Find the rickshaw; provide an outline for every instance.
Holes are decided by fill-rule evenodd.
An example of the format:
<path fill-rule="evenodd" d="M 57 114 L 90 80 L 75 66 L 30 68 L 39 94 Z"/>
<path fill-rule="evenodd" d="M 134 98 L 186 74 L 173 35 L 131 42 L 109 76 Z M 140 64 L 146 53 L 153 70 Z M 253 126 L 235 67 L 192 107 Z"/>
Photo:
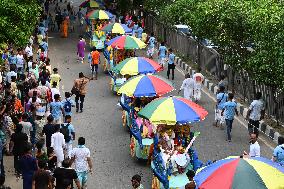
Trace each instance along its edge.
<path fill-rule="evenodd" d="M 137 38 L 131 36 L 125 35 L 121 35 L 123 36 L 118 36 L 112 39 L 108 42 L 107 41 L 107 45 L 112 47 L 114 50 L 114 61 L 113 63 L 115 67 L 110 73 L 111 79 L 110 84 L 112 91 L 116 93 L 121 86 L 128 78 L 124 77 L 127 75 L 131 76 L 139 74 L 140 73 L 131 74 L 133 73 L 129 74 L 128 72 L 120 72 L 116 67 L 120 67 L 121 63 L 125 61 L 127 57 L 135 56 L 135 49 L 141 49 L 146 47 L 146 44 Z M 131 67 L 130 70 L 128 71 L 131 71 Z"/>
<path fill-rule="evenodd" d="M 102 10 L 93 10 L 89 12 L 88 12 L 86 16 L 87 27 L 87 31 L 86 32 L 90 39 L 90 47 L 96 47 L 96 49 L 104 49 L 105 45 L 106 36 L 104 31 L 101 30 L 104 25 L 108 23 L 108 19 L 109 21 L 113 16 L 112 14 L 106 11 Z"/>
<path fill-rule="evenodd" d="M 208 113 L 205 109 L 191 101 L 181 97 L 160 97 L 147 104 L 143 109 L 138 112 L 138 116 L 142 118 L 147 119 L 152 122 L 155 128 L 153 130 L 155 134 L 154 136 L 153 151 L 149 153 L 152 157 L 151 166 L 153 172 L 152 185 L 152 189 L 164 189 L 185 187 L 185 186 L 189 181 L 186 175 L 187 171 L 192 169 L 195 170 L 201 166 L 201 163 L 198 159 L 197 153 L 192 147 L 192 145 L 199 133 L 190 133 L 190 124 L 205 119 Z"/>
<path fill-rule="evenodd" d="M 121 101 L 121 105 L 123 109 L 122 114 L 123 125 L 128 127 L 130 131 L 131 137 L 131 145 L 130 143 L 131 150 L 131 154 L 134 158 L 135 155 L 138 159 L 148 159 L 151 144 L 153 143 L 153 125 L 149 120 L 141 118 L 136 114 L 141 108 L 145 106 L 154 99 L 160 96 L 175 90 L 171 82 L 159 76 L 149 74 L 147 75 L 139 75 L 131 78 L 122 86 L 118 92 L 124 95 L 123 101 Z"/>

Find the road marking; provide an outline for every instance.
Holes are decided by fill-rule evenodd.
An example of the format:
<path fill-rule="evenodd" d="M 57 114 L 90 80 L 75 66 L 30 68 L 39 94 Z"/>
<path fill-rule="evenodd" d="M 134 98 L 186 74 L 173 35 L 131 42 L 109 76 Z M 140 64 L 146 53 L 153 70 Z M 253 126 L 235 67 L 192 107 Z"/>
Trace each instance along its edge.
<path fill-rule="evenodd" d="M 214 98 L 216 97 L 211 96 L 213 95 L 209 93 L 202 88 L 203 93 L 204 93 L 211 99 L 215 102 L 216 102 L 218 101 Z M 273 150 L 275 148 L 273 147 L 269 144 L 268 145 L 268 141 L 267 143 L 266 140 L 260 136 L 259 135 L 259 139 L 267 146 L 271 149 Z M 243 126 L 247 129 L 247 124 L 244 123 L 240 118 L 236 117 L 234 118 Z M 178 67 L 176 67 L 177 71 L 180 72 L 184 77 L 185 75 L 183 70 L 182 70 Z"/>

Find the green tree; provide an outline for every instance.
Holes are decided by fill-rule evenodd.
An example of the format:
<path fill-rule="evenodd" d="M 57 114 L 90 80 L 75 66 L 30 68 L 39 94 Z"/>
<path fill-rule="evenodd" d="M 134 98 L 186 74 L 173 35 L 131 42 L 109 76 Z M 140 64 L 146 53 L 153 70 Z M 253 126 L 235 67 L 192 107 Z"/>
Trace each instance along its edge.
<path fill-rule="evenodd" d="M 0 3 L 0 43 L 10 42 L 17 46 L 23 46 L 27 41 L 30 36 L 34 30 L 36 24 L 37 24 L 41 9 L 39 5 L 37 0 L 1 0 Z"/>

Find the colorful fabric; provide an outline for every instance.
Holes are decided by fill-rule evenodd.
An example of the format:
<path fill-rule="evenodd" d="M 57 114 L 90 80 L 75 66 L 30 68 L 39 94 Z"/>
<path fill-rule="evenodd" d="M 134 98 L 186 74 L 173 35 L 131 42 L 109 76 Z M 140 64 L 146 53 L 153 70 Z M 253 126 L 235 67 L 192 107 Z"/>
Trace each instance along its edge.
<path fill-rule="evenodd" d="M 284 184 L 284 168 L 273 162 L 265 158 L 260 157 L 250 158 L 231 157 L 218 161 L 200 170 L 198 170 L 196 175 L 194 178 L 197 188 L 204 189 L 213 189 L 217 188 L 228 189 L 243 189 L 247 188 L 268 189 L 277 189 L 283 188 Z"/>
<path fill-rule="evenodd" d="M 113 16 L 110 12 L 102 10 L 94 10 L 90 12 L 86 15 L 86 18 L 90 19 L 94 19 L 107 20 L 111 19 Z"/>
<path fill-rule="evenodd" d="M 159 76 L 149 75 L 140 75 L 135 77 L 134 77 L 129 80 L 119 89 L 118 93 L 120 94 L 124 94 L 131 97 L 142 97 L 144 96 L 149 97 L 160 96 L 172 91 L 174 88 L 172 84 L 170 82 L 163 78 Z"/>
<path fill-rule="evenodd" d="M 138 114 L 140 117 L 145 118 L 149 120 L 154 124 L 169 124 L 167 125 L 184 124 L 193 122 L 197 122 L 201 120 L 204 120 L 208 113 L 207 111 L 200 106 L 193 102 L 184 98 L 180 97 L 161 97 L 159 98 L 154 100 L 145 106 Z"/>
<path fill-rule="evenodd" d="M 103 31 L 108 32 L 119 34 L 131 33 L 130 32 L 132 31 L 127 25 L 118 23 L 111 23 L 107 25 L 102 28 Z"/>
<path fill-rule="evenodd" d="M 81 3 L 79 7 L 84 8 L 90 7 L 93 8 L 98 8 L 103 6 L 103 3 L 101 2 L 97 2 L 94 0 L 88 0 L 84 1 L 83 3 Z"/>
<path fill-rule="evenodd" d="M 162 67 L 156 62 L 151 59 L 143 57 L 131 57 L 133 58 L 128 58 L 116 65 L 113 69 L 113 71 L 122 75 L 136 75 L 141 74 L 154 73 L 158 72 L 162 70 Z"/>
<path fill-rule="evenodd" d="M 142 49 L 146 47 L 146 44 L 139 39 L 135 37 L 131 36 L 123 35 L 121 36 L 119 36 L 112 39 L 109 42 L 105 43 L 109 46 L 112 46 L 113 48 L 124 49 Z"/>
<path fill-rule="evenodd" d="M 93 51 L 91 52 L 92 60 L 92 64 L 99 64 L 100 58 L 100 53 L 97 51 Z"/>

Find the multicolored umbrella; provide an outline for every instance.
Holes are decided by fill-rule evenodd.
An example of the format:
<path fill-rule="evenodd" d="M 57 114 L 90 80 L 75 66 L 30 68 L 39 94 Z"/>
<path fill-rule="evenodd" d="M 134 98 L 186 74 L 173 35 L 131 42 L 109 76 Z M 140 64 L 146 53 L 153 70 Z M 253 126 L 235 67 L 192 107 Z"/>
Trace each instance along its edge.
<path fill-rule="evenodd" d="M 94 1 L 92 0 L 88 0 L 84 1 L 83 3 L 81 3 L 79 7 L 84 8 L 90 7 L 95 8 L 103 7 L 103 3 Z"/>
<path fill-rule="evenodd" d="M 108 24 L 101 29 L 104 31 L 118 34 L 123 34 L 132 32 L 132 29 L 127 26 L 128 25 L 117 23 L 112 23 Z"/>
<path fill-rule="evenodd" d="M 92 10 L 94 11 L 90 11 L 86 16 L 86 18 L 90 19 L 94 19 L 107 20 L 111 19 L 113 16 L 110 12 L 102 10 Z"/>
<path fill-rule="evenodd" d="M 122 36 L 118 36 L 112 39 L 108 42 L 107 43 L 108 46 L 112 46 L 113 48 L 124 49 L 141 49 L 146 47 L 146 44 L 144 42 L 137 38 L 132 36 L 124 35 Z"/>
<path fill-rule="evenodd" d="M 159 98 L 154 100 L 148 104 L 140 111 L 138 113 L 139 116 L 145 118 L 149 120 L 154 124 L 165 124 L 170 125 L 181 124 L 185 124 L 195 122 L 197 122 L 201 120 L 204 120 L 208 113 L 207 111 L 200 106 L 193 102 L 184 98 L 180 97 L 161 97 Z"/>
<path fill-rule="evenodd" d="M 156 62 L 151 59 L 143 57 L 130 57 L 132 58 L 128 58 L 116 65 L 113 69 L 114 72 L 119 73 L 122 75 L 134 75 L 151 73 L 155 73 L 162 70 L 162 66 L 160 65 Z"/>
<path fill-rule="evenodd" d="M 218 161 L 200 170 L 198 170 L 196 175 L 194 178 L 198 189 L 214 189 L 218 188 L 227 189 L 284 189 L 284 167 L 280 166 L 279 164 L 275 163 L 268 159 L 261 157 L 251 158 L 229 157 Z"/>
<path fill-rule="evenodd" d="M 129 80 L 119 89 L 118 93 L 120 94 L 124 94 L 130 97 L 151 97 L 160 96 L 165 94 L 174 90 L 174 88 L 170 82 L 163 78 L 159 76 L 153 75 L 140 75 L 135 77 L 134 77 Z"/>

